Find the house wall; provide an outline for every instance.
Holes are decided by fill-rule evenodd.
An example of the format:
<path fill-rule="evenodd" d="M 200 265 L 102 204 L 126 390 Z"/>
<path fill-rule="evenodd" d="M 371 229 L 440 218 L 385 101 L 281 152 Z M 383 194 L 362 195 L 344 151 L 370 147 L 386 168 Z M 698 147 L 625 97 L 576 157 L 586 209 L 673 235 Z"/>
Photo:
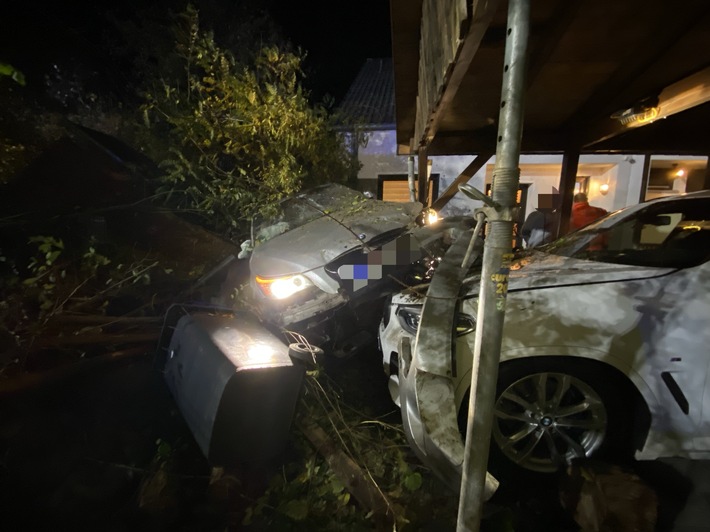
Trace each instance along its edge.
<path fill-rule="evenodd" d="M 587 154 L 580 156 L 579 164 L 581 168 L 580 175 L 585 175 L 584 165 L 591 169 L 588 195 L 590 204 L 612 211 L 640 202 L 644 155 Z M 378 176 L 392 174 L 406 174 L 408 170 L 408 157 L 396 155 L 396 140 L 394 130 L 385 129 L 369 132 L 366 146 L 359 148 L 358 157 L 362 165 L 359 173 L 360 189 L 376 193 Z M 562 155 L 546 154 L 542 155 L 521 155 L 520 160 L 521 173 L 520 182 L 529 184 L 525 213 L 529 213 L 537 207 L 539 194 L 549 194 L 559 186 Z M 439 175 L 439 193 L 443 192 L 473 160 L 473 155 L 432 157 L 432 173 Z M 471 200 L 458 192 L 442 210 L 442 215 L 469 214 L 481 206 L 480 202 Z M 495 160 L 494 155 L 467 183 L 482 191 L 490 180 Z M 663 195 L 685 192 L 685 179 L 674 183 L 674 189 Z M 654 156 L 652 160 L 673 159 L 681 156 Z M 609 191 L 604 195 L 599 188 L 604 184 L 609 184 Z M 703 157 L 684 157 L 684 159 L 706 159 Z M 596 168 L 610 168 L 602 172 Z M 415 158 L 415 176 L 417 171 Z"/>
<path fill-rule="evenodd" d="M 366 137 L 366 145 L 358 148 L 358 158 L 362 166 L 358 174 L 359 190 L 377 193 L 378 175 L 399 174 L 406 174 L 408 170 L 407 157 L 395 155 L 396 151 L 396 135 L 394 130 L 370 131 Z"/>

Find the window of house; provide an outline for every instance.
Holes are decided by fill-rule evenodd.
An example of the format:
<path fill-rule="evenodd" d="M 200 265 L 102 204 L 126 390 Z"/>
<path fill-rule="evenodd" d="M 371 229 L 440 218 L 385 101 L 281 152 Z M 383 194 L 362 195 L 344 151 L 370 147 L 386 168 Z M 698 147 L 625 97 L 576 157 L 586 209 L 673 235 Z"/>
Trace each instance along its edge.
<path fill-rule="evenodd" d="M 378 186 L 377 197 L 382 200 L 400 202 L 410 202 L 408 178 L 407 174 L 388 174 L 378 176 Z M 439 174 L 431 174 L 429 184 L 429 194 L 428 203 L 430 204 L 438 197 L 439 181 Z M 418 181 L 415 175 L 415 192 L 418 191 Z"/>

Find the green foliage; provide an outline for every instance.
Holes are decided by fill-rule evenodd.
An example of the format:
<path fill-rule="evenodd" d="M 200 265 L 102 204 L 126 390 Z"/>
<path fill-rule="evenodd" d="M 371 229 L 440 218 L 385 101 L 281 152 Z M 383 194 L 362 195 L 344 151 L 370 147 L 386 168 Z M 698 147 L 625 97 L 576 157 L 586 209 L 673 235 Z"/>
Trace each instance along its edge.
<path fill-rule="evenodd" d="M 29 157 L 29 151 L 26 145 L 22 143 L 0 135 L 0 183 L 7 182 L 17 172 L 27 164 Z"/>
<path fill-rule="evenodd" d="M 177 19 L 175 52 L 184 69 L 182 79 L 164 78 L 145 94 L 146 103 L 142 107 L 143 123 L 156 135 L 166 134 L 172 143 L 165 153 L 151 154 L 166 169 L 161 192 L 171 204 L 189 212 L 199 213 L 216 228 L 224 231 L 244 228 L 251 216 L 271 213 L 279 200 L 303 187 L 326 181 L 346 181 L 356 173 L 357 165 L 345 146 L 344 140 L 333 131 L 327 111 L 322 107 L 312 107 L 299 82 L 302 57 L 267 44 L 256 53 L 252 64 L 238 63 L 233 55 L 216 44 L 212 34 L 200 30 L 197 10 L 189 6 Z M 174 63 L 174 58 L 165 58 L 166 62 Z"/>
<path fill-rule="evenodd" d="M 66 277 L 66 270 L 57 262 L 64 249 L 63 241 L 50 236 L 34 236 L 29 239 L 29 243 L 37 245 L 37 253 L 31 258 L 28 266 L 31 276 L 24 279 L 22 285 L 35 291 L 42 313 L 48 313 L 55 305 L 55 291 L 58 280 Z"/>
<path fill-rule="evenodd" d="M 26 83 L 24 75 L 22 72 L 11 65 L 7 63 L 0 62 L 0 76 L 6 76 L 10 78 L 18 84 L 24 87 Z"/>
<path fill-rule="evenodd" d="M 114 253 L 109 257 L 107 253 L 99 251 L 95 244 L 87 243 L 67 245 L 63 239 L 48 235 L 38 235 L 28 238 L 29 256 L 21 261 L 11 253 L 0 251 L 0 336 L 13 337 L 17 345 L 32 345 L 33 339 L 43 334 L 44 328 L 52 318 L 66 312 L 90 312 L 96 315 L 103 314 L 111 298 L 131 295 L 131 291 L 144 292 L 145 286 L 151 283 L 151 273 L 158 265 L 157 261 L 142 259 L 126 261 L 135 257 Z"/>
<path fill-rule="evenodd" d="M 304 459 L 291 462 L 285 465 L 281 473 L 273 477 L 266 492 L 252 505 L 247 508 L 241 524 L 248 530 L 251 525 L 261 526 L 265 525 L 277 530 L 369 530 L 368 519 L 351 501 L 350 495 L 342 483 L 315 452 L 303 441 L 296 441 L 295 445 L 299 447 Z"/>
<path fill-rule="evenodd" d="M 434 520 L 454 527 L 456 515 L 456 501 L 417 461 L 410 450 L 400 425 L 371 418 L 366 411 L 348 404 L 344 397 L 345 393 L 322 369 L 309 371 L 297 415 L 300 421 L 308 424 L 314 422 L 328 434 L 337 449 L 342 451 L 360 467 L 374 487 L 386 497 L 390 504 L 387 512 L 396 530 L 418 530 Z M 342 481 L 300 431 L 294 430 L 292 434 L 292 447 L 296 457 L 284 465 L 282 471 L 273 477 L 266 492 L 247 509 L 242 525 L 249 531 L 248 525 L 284 530 L 324 530 L 341 531 L 372 530 L 376 528 L 375 517 L 359 506 Z M 362 379 L 356 378 L 355 382 L 362 383 Z"/>

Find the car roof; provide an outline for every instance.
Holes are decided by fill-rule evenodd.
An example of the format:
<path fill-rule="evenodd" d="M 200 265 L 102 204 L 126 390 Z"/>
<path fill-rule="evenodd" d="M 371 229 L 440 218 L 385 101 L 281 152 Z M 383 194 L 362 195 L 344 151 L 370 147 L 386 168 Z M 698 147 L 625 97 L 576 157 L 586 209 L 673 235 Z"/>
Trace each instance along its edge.
<path fill-rule="evenodd" d="M 700 191 L 692 192 L 674 195 L 657 198 L 644 203 L 670 201 L 682 199 L 688 199 L 697 198 L 710 197 L 710 190 L 702 190 Z"/>

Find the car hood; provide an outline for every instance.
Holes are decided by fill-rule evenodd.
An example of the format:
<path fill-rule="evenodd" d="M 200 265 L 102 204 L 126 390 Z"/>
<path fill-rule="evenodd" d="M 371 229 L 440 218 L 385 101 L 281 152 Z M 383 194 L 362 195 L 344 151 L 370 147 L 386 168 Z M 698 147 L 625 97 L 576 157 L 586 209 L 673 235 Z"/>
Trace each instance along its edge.
<path fill-rule="evenodd" d="M 510 292 L 531 289 L 622 281 L 655 277 L 664 275 L 676 270 L 669 268 L 647 267 L 591 261 L 545 253 L 540 251 L 533 250 L 525 252 L 513 260 L 510 271 L 508 290 Z M 465 282 L 471 286 L 470 292 L 478 293 L 478 284 L 480 280 L 480 273 L 468 278 Z"/>
<path fill-rule="evenodd" d="M 324 266 L 344 253 L 365 243 L 388 231 L 407 226 L 422 212 L 421 203 L 400 203 L 373 201 L 346 212 L 335 212 L 321 217 L 269 240 L 257 246 L 251 255 L 250 268 L 252 274 L 267 277 L 276 277 L 304 272 Z"/>

